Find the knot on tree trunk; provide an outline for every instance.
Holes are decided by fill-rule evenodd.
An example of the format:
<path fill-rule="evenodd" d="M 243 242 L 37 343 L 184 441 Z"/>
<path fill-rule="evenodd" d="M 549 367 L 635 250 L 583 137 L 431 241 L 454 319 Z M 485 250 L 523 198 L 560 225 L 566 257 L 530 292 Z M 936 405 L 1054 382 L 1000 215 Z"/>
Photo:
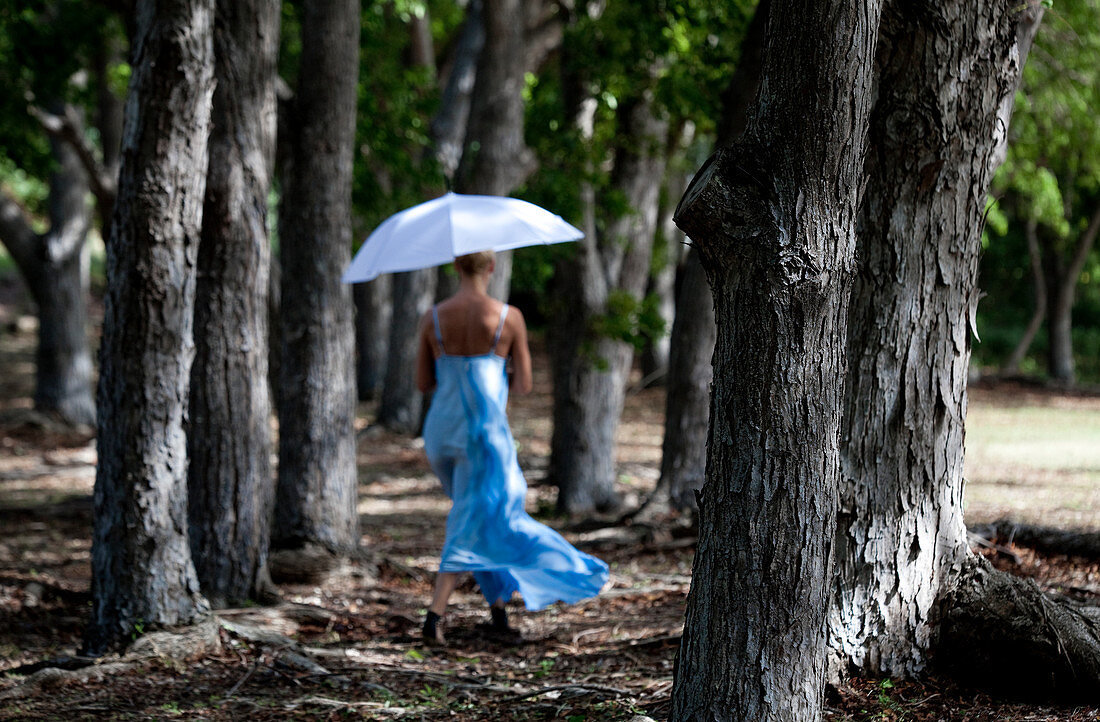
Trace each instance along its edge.
<path fill-rule="evenodd" d="M 779 235 L 780 227 L 772 182 L 773 173 L 761 166 L 757 153 L 745 144 L 737 144 L 716 150 L 695 175 L 674 212 L 674 221 L 692 240 L 698 248 L 705 267 L 712 269 L 727 269 L 753 257 L 759 250 L 774 249 L 773 240 Z"/>

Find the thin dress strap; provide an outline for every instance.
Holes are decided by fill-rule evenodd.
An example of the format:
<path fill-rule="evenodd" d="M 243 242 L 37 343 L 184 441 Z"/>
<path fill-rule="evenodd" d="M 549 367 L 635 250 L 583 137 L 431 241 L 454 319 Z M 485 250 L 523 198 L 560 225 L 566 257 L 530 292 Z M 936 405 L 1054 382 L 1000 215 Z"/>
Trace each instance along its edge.
<path fill-rule="evenodd" d="M 432 306 L 432 313 L 434 333 L 436 339 L 438 343 L 442 354 L 446 354 L 441 334 L 438 317 L 437 306 Z"/>
<path fill-rule="evenodd" d="M 492 345 L 490 349 L 490 353 L 494 353 L 497 345 L 500 339 L 505 321 L 509 308 L 507 304 L 503 304 L 499 321 L 495 333 Z"/>

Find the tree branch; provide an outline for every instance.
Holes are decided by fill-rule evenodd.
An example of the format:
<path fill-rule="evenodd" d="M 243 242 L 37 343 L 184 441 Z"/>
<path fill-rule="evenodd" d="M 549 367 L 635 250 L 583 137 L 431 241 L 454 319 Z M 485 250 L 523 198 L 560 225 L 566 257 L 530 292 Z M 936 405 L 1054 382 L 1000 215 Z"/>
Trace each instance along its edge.
<path fill-rule="evenodd" d="M 1074 288 L 1087 260 L 1089 254 L 1100 231 L 1100 204 L 1098 204 L 1093 213 L 1085 230 L 1079 239 L 1072 259 L 1068 267 L 1065 282 L 1067 287 L 1063 291 L 1070 291 Z"/>
<path fill-rule="evenodd" d="M 100 161 L 96 158 L 94 149 L 84 135 L 83 123 L 72 105 L 66 104 L 61 115 L 50 113 L 39 107 L 32 105 L 28 107 L 28 113 L 38 121 L 46 132 L 69 144 L 77 154 L 81 164 L 88 176 L 91 189 L 101 210 L 108 214 L 113 207 L 117 191 L 117 179 L 111 176 Z"/>
<path fill-rule="evenodd" d="M 526 51 L 525 56 L 525 67 L 528 72 L 536 72 L 541 68 L 548 58 L 561 44 L 563 37 L 564 23 L 559 15 L 553 11 L 553 6 L 548 5 L 549 11 L 545 8 L 541 14 L 529 18 L 525 34 Z"/>
<path fill-rule="evenodd" d="M 40 237 L 35 233 L 25 210 L 19 202 L 0 187 L 0 241 L 9 251 L 32 293 L 37 296 L 40 284 L 37 259 L 39 251 Z"/>

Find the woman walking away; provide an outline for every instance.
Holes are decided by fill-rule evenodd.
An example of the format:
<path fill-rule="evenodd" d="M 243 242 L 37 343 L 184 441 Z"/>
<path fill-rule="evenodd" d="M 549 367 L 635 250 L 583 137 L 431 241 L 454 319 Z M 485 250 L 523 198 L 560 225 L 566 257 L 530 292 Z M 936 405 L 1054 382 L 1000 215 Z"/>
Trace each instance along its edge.
<path fill-rule="evenodd" d="M 596 595 L 609 578 L 607 564 L 574 548 L 559 533 L 531 518 L 524 509 L 526 483 L 519 466 L 506 414 L 509 388 L 527 394 L 532 387 L 531 362 L 524 319 L 519 311 L 490 297 L 485 290 L 495 265 L 492 252 L 482 252 L 455 258 L 461 286 L 455 295 L 434 307 L 422 321 L 417 372 L 418 387 L 424 392 L 435 390 L 424 428 L 425 448 L 431 465 L 453 505 L 447 519 L 445 540 L 431 604 L 422 630 L 429 644 L 444 644 L 440 623 L 461 572 L 472 572 L 490 607 L 492 632 L 512 635 L 504 605 L 518 591 L 529 610 L 537 610 L 557 601 L 573 602 Z M 512 369 L 510 379 L 505 367 L 510 357 Z"/>

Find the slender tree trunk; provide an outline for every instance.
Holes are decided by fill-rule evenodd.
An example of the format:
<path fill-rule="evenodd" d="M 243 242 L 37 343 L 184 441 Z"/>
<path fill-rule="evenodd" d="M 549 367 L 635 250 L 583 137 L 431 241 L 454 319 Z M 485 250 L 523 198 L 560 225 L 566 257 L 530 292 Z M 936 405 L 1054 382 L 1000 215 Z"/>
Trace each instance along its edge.
<path fill-rule="evenodd" d="M 702 489 L 704 480 L 711 380 L 713 372 L 712 358 L 716 334 L 713 301 L 697 249 L 691 248 L 683 265 L 680 292 L 671 336 L 681 341 L 672 344 L 666 406 L 666 424 L 662 452 L 660 484 L 666 485 L 668 502 L 671 508 L 680 511 L 697 510 L 696 492 Z"/>
<path fill-rule="evenodd" d="M 348 0 L 329 2 L 308 0 L 302 4 L 302 58 L 293 114 L 291 146 L 293 157 L 284 180 L 280 222 L 282 280 L 279 466 L 272 548 L 292 550 L 310 548 L 335 556 L 349 553 L 358 546 L 357 483 L 353 421 L 355 410 L 354 338 L 350 289 L 339 280 L 351 257 L 351 182 L 358 71 L 359 3 Z"/>
<path fill-rule="evenodd" d="M 94 494 L 94 529 L 92 555 L 92 610 L 85 645 L 90 652 L 102 652 L 144 629 L 192 623 L 208 612 L 191 560 L 187 530 L 187 459 L 183 420 L 187 410 L 189 374 L 194 353 L 192 331 L 197 257 L 207 165 L 207 141 L 214 84 L 212 34 L 214 10 L 212 0 L 138 2 L 130 63 L 132 72 L 122 145 L 122 170 L 107 249 L 107 288 L 98 395 L 98 463 Z"/>
<path fill-rule="evenodd" d="M 964 428 L 971 337 L 979 294 L 976 282 L 984 204 L 1000 139 L 993 133 L 1005 99 L 1014 95 L 1022 68 L 1021 37 L 1034 32 L 1039 20 L 1012 0 L 981 4 L 952 0 L 914 12 L 903 3 L 891 3 L 883 15 L 878 56 L 879 86 L 870 128 L 866 192 L 861 212 L 859 265 L 848 320 L 849 370 L 846 382 L 839 513 L 836 540 L 837 566 L 829 622 L 831 675 L 840 676 L 849 671 L 906 677 L 922 670 L 936 638 L 943 597 L 959 580 L 969 555 L 962 513 Z"/>
<path fill-rule="evenodd" d="M 96 98 L 96 116 L 95 125 L 100 137 L 103 176 L 114 181 L 116 188 L 120 161 L 120 149 L 124 110 L 122 99 L 117 96 L 111 86 L 111 75 L 114 67 L 122 59 L 122 52 L 119 47 L 120 41 L 108 27 L 104 32 L 94 57 Z M 110 193 L 101 193 L 97 195 L 99 217 L 103 220 L 102 226 L 105 230 L 113 212 Z"/>
<path fill-rule="evenodd" d="M 713 155 L 696 176 L 678 208 L 677 221 L 697 245 L 712 286 L 718 328 L 706 480 L 700 501 L 700 536 L 673 690 L 671 720 L 820 720 L 825 670 L 824 639 L 839 458 L 839 434 L 849 278 L 855 265 L 855 234 L 880 4 L 772 1 L 764 50 L 761 87 L 742 141 Z"/>
<path fill-rule="evenodd" d="M 356 367 L 358 397 L 360 401 L 372 400 L 382 390 L 387 360 L 392 313 L 391 290 L 391 277 L 386 274 L 368 283 L 361 283 L 353 285 L 353 296 L 356 312 L 355 330 L 358 355 Z"/>
<path fill-rule="evenodd" d="M 1034 296 L 1035 308 L 1024 333 L 1001 369 L 1001 373 L 1006 376 L 1018 373 L 1020 365 L 1026 356 L 1047 314 L 1047 291 L 1037 233 L 1037 222 L 1031 218 L 1027 223 L 1025 230 L 1028 250 L 1029 263 L 1032 274 L 1032 288 Z"/>
<path fill-rule="evenodd" d="M 392 295 L 393 299 L 387 362 L 378 422 L 396 432 L 413 435 L 419 434 L 423 415 L 424 397 L 416 388 L 414 372 L 419 342 L 418 329 L 419 321 L 432 306 L 435 299 L 436 268 L 392 274 Z"/>
<path fill-rule="evenodd" d="M 1048 246 L 1048 289 L 1049 372 L 1053 380 L 1062 385 L 1071 386 L 1076 383 L 1075 364 L 1072 337 L 1072 312 L 1075 301 L 1077 284 L 1100 228 L 1100 208 L 1096 208 L 1087 227 L 1074 245 L 1072 257 L 1067 262 L 1060 257 L 1052 243 Z"/>
<path fill-rule="evenodd" d="M 664 151 L 668 141 L 668 122 L 654 109 L 652 92 L 647 88 L 639 98 L 621 101 L 620 110 L 621 140 L 616 159 L 612 183 L 626 200 L 629 212 L 611 221 L 597 240 L 592 217 L 586 224 L 586 238 L 581 241 L 567 271 L 559 272 L 563 286 L 557 295 L 564 307 L 554 320 L 552 359 L 554 363 L 554 428 L 551 443 L 550 476 L 559 489 L 558 510 L 573 515 L 616 510 L 620 502 L 615 489 L 615 435 L 621 415 L 627 381 L 633 358 L 633 345 L 612 337 L 600 328 L 600 319 L 616 311 L 611 305 L 617 295 L 639 304 L 645 291 L 656 228 L 659 191 L 666 160 Z"/>
<path fill-rule="evenodd" d="M 695 492 L 702 488 L 706 458 L 706 439 L 710 413 L 710 384 L 713 374 L 712 359 L 716 335 L 713 299 L 696 251 L 694 247 L 689 250 L 684 265 L 671 337 L 672 354 L 670 358 L 661 472 L 658 488 L 666 493 L 669 506 L 680 511 L 696 510 L 697 505 Z M 722 116 L 719 121 L 716 145 L 722 147 L 730 144 L 744 131 L 748 112 L 760 84 L 761 56 L 770 0 L 760 0 L 742 43 L 737 68 L 722 96 Z"/>
<path fill-rule="evenodd" d="M 429 268 L 392 275 L 392 309 L 390 320 L 387 360 L 378 421 L 384 426 L 399 433 L 419 435 L 424 409 L 424 395 L 417 389 L 414 372 L 419 344 L 419 321 L 431 307 L 436 297 L 437 268 Z M 426 15 L 411 20 L 412 50 L 412 64 L 435 73 L 435 57 Z M 439 154 L 446 142 L 445 138 L 433 137 L 434 151 Z M 449 113 L 451 109 L 445 105 L 439 113 Z M 441 127 L 433 123 L 433 129 Z"/>
<path fill-rule="evenodd" d="M 653 256 L 655 268 L 648 282 L 646 297 L 655 297 L 657 301 L 657 311 L 664 325 L 663 331 L 658 337 L 648 339 L 641 357 L 642 376 L 646 385 L 666 385 L 671 353 L 671 331 L 675 318 L 677 279 L 684 252 L 684 234 L 676 227 L 673 216 L 676 204 L 686 188 L 688 177 L 677 169 L 669 172 L 677 156 L 681 154 L 691 139 L 692 131 L 683 128 L 669 136 L 675 138 L 666 151 L 666 175 L 658 206 L 655 244 Z"/>
<path fill-rule="evenodd" d="M 208 171 L 195 303 L 196 354 L 192 372 L 188 440 L 189 470 L 188 479 L 191 550 L 203 592 L 215 607 L 236 604 L 271 593 L 266 563 L 274 488 L 271 464 L 270 402 L 267 371 L 269 241 L 267 231 L 268 172 L 273 160 L 276 112 L 274 86 L 280 8 L 276 0 L 222 0 L 217 3 L 214 35 L 216 88 L 213 103 Z"/>
<path fill-rule="evenodd" d="M 524 143 L 524 102 L 522 93 L 525 85 L 525 20 L 524 3 L 520 0 L 482 0 L 485 34 L 472 95 L 464 151 L 456 172 L 455 190 L 460 193 L 507 196 L 524 182 L 536 166 L 534 155 Z M 490 282 L 489 293 L 500 300 L 507 300 L 511 276 L 511 252 L 497 253 L 496 270 Z"/>
<path fill-rule="evenodd" d="M 470 111 L 471 97 L 474 90 L 478 64 L 485 37 L 485 27 L 482 17 L 482 0 L 470 0 L 466 11 L 466 15 L 445 80 L 439 110 L 432 120 L 430 127 L 435 146 L 434 151 L 444 173 L 448 179 L 453 178 L 463 154 L 463 143 L 466 133 Z"/>

